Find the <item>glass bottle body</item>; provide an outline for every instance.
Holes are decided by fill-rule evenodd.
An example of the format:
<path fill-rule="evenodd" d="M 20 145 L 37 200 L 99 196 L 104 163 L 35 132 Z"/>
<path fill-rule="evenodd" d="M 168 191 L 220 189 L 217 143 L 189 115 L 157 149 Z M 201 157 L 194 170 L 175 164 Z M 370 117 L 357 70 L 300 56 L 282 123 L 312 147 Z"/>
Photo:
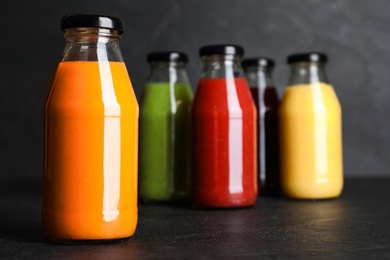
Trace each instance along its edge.
<path fill-rule="evenodd" d="M 256 110 L 245 78 L 240 63 L 240 57 L 235 55 L 212 55 L 203 57 L 204 65 L 202 76 L 199 82 L 192 110 L 192 148 L 193 152 L 192 195 L 192 203 L 198 207 L 235 207 L 250 206 L 254 204 L 257 198 L 256 140 Z"/>
<path fill-rule="evenodd" d="M 278 124 L 278 116 L 279 98 L 272 77 L 272 68 L 264 67 L 260 65 L 255 66 L 249 66 L 245 68 L 245 72 L 249 87 L 257 109 L 258 115 L 257 121 L 258 131 L 258 154 L 257 158 L 258 168 L 258 181 L 259 189 L 262 194 L 274 195 L 278 194 L 280 177 L 279 162 L 279 147 Z"/>
<path fill-rule="evenodd" d="M 190 121 L 189 117 L 193 96 L 186 72 L 184 63 L 171 61 L 167 62 L 160 61 L 158 62 L 151 62 L 151 73 L 145 86 L 142 98 L 140 104 L 141 109 L 140 120 L 140 179 L 139 183 L 140 191 L 140 197 L 145 201 L 174 201 L 188 199 L 189 193 L 189 139 Z"/>
<path fill-rule="evenodd" d="M 324 63 L 312 62 L 299 62 L 291 64 L 291 75 L 282 100 L 279 111 L 281 162 L 281 187 L 284 194 L 288 197 L 302 199 L 320 199 L 333 198 L 339 196 L 342 190 L 343 182 L 342 153 L 341 108 L 333 88 L 327 80 L 324 69 Z"/>
<path fill-rule="evenodd" d="M 137 204 L 137 168 L 138 126 L 138 106 L 127 70 L 122 58 L 119 46 L 120 36 L 116 30 L 97 28 L 71 28 L 64 31 L 67 42 L 62 60 L 58 66 L 54 82 L 46 102 L 45 111 L 45 166 L 43 180 L 43 196 L 42 221 L 45 233 L 51 240 L 61 242 L 92 241 L 120 239 L 133 236 L 138 219 Z"/>

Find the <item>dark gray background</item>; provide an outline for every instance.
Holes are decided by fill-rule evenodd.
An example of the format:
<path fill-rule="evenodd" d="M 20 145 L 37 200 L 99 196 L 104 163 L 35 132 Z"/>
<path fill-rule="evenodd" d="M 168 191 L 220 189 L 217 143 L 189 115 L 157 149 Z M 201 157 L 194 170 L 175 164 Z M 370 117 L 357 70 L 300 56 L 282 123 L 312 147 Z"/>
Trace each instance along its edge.
<path fill-rule="evenodd" d="M 60 59 L 65 43 L 59 27 L 61 17 L 66 14 L 82 12 L 107 14 L 121 18 L 126 25 L 121 45 L 122 50 L 138 99 L 141 94 L 148 72 L 146 58 L 147 52 L 159 50 L 177 50 L 186 52 L 190 58 L 188 72 L 194 89 L 202 67 L 198 56 L 199 47 L 206 44 L 227 43 L 240 44 L 246 49 L 246 56 L 268 56 L 275 59 L 277 63 L 274 76 L 280 95 L 288 76 L 288 68 L 285 62 L 286 56 L 294 52 L 311 51 L 322 51 L 328 53 L 330 60 L 327 69 L 328 75 L 336 90 L 343 108 L 344 167 L 346 176 L 357 176 L 390 175 L 390 122 L 387 115 L 390 110 L 390 9 L 390 1 L 347 0 L 343 1 L 297 0 L 185 0 L 181 1 L 155 0 L 109 0 L 105 1 L 81 0 L 53 1 L 1 0 L 0 5 L 0 22 L 1 26 L 0 47 L 0 88 L 1 131 L 0 136 L 0 180 L 21 178 L 36 180 L 41 178 L 43 161 L 43 111 L 45 99 L 57 64 Z"/>

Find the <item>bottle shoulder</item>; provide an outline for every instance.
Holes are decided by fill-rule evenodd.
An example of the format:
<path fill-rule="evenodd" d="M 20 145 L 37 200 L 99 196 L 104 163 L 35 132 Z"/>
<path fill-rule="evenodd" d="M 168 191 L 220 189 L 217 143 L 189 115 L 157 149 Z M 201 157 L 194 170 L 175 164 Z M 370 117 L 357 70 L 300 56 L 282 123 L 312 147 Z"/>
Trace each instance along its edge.
<path fill-rule="evenodd" d="M 51 92 L 48 98 L 46 108 L 63 111 L 67 110 L 71 111 L 92 109 L 93 110 L 106 110 L 110 107 L 115 107 L 115 111 L 132 109 L 131 110 L 137 109 L 138 105 L 126 67 L 123 62 L 104 62 L 82 61 L 67 61 L 65 62 L 60 62 L 58 66 L 54 82 L 51 89 Z"/>
<path fill-rule="evenodd" d="M 332 85 L 325 83 L 317 83 L 315 84 L 299 84 L 286 87 L 280 105 L 280 110 L 287 110 L 291 111 L 296 110 L 311 110 L 315 109 L 316 111 L 323 110 L 326 108 L 331 108 L 336 110 L 340 110 L 340 104 L 338 100 L 337 96 Z"/>
<path fill-rule="evenodd" d="M 142 95 L 140 103 L 141 108 L 145 111 L 153 111 L 158 112 L 171 111 L 172 106 L 190 106 L 192 102 L 193 96 L 191 88 L 189 83 L 185 82 L 178 82 L 172 84 L 168 82 L 146 82 Z"/>

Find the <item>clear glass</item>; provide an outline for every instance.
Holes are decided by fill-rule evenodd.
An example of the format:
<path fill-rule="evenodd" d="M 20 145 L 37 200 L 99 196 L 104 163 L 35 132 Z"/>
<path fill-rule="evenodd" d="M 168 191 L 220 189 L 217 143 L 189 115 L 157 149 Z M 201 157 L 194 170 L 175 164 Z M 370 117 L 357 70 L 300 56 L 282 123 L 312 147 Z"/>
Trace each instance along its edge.
<path fill-rule="evenodd" d="M 245 68 L 245 73 L 249 87 L 256 86 L 260 88 L 262 85 L 263 87 L 270 86 L 274 86 L 274 82 L 272 76 L 272 68 L 266 68 L 262 66 L 249 66 Z"/>
<path fill-rule="evenodd" d="M 235 78 L 244 77 L 244 73 L 241 64 L 241 56 L 237 55 L 212 55 L 208 56 L 203 56 L 202 59 L 204 64 L 202 73 L 200 78 Z"/>
<path fill-rule="evenodd" d="M 97 28 L 70 28 L 65 31 L 65 38 L 67 41 L 63 55 L 62 61 L 112 61 L 123 62 L 123 58 L 119 47 L 120 35 L 117 30 Z"/>
<path fill-rule="evenodd" d="M 183 62 L 175 62 L 171 61 L 173 62 L 152 62 L 150 63 L 150 67 L 151 71 L 148 77 L 147 82 L 183 82 L 187 83 L 189 82 L 185 66 L 186 64 Z"/>
<path fill-rule="evenodd" d="M 320 63 L 316 62 L 300 62 L 296 63 L 290 64 L 290 76 L 288 81 L 287 86 L 291 86 L 301 84 L 308 84 L 321 82 L 329 84 L 328 78 L 327 78 L 324 67 L 325 67 L 325 63 L 321 62 Z"/>

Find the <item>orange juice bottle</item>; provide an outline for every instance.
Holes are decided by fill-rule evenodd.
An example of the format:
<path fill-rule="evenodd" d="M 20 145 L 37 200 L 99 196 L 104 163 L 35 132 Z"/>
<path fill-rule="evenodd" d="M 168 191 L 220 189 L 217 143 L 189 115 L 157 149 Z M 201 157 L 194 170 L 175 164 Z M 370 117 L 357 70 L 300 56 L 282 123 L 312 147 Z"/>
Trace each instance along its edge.
<path fill-rule="evenodd" d="M 45 235 L 53 241 L 63 243 L 86 241 L 93 242 L 122 239 L 134 235 L 138 219 L 137 196 L 137 187 L 138 105 L 126 67 L 119 48 L 120 36 L 123 32 L 123 25 L 121 20 L 112 17 L 96 15 L 77 14 L 63 17 L 61 24 L 67 42 L 62 60 L 58 66 L 55 78 L 45 106 L 45 162 L 43 180 L 42 222 Z"/>
<path fill-rule="evenodd" d="M 342 191 L 343 183 L 342 144 L 341 115 L 341 108 L 334 90 L 327 79 L 324 68 L 327 58 L 326 54 L 318 53 L 304 53 L 288 56 L 288 62 L 291 67 L 291 74 L 279 110 L 279 126 L 281 161 L 281 187 L 284 194 L 289 197 L 300 199 L 324 199 L 338 197 Z"/>

